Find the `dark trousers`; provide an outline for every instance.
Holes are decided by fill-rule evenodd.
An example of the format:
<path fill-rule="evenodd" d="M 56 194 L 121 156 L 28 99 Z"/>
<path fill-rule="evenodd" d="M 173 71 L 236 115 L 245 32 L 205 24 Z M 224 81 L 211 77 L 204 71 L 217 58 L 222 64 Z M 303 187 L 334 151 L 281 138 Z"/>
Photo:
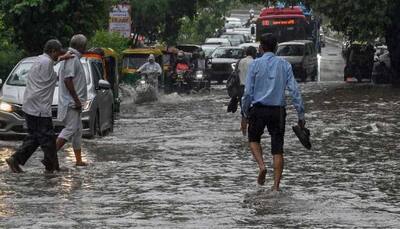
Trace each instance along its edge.
<path fill-rule="evenodd" d="M 39 117 L 33 116 L 26 114 L 25 118 L 26 120 L 28 130 L 28 134 L 24 140 L 23 143 L 17 150 L 13 156 L 19 164 L 24 165 L 36 150 L 40 146 L 44 154 L 44 158 L 43 163 L 46 167 L 46 170 L 50 171 L 59 170 L 59 164 L 57 155 L 56 144 L 56 138 L 51 117 Z"/>

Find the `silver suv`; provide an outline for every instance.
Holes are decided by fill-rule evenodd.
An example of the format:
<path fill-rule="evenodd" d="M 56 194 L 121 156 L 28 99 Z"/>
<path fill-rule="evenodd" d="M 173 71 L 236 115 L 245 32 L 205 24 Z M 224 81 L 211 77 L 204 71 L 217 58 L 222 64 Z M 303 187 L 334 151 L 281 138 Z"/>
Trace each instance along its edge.
<path fill-rule="evenodd" d="M 293 71 L 296 78 L 300 79 L 302 82 L 306 82 L 309 77 L 311 81 L 315 81 L 318 76 L 318 61 L 317 52 L 314 45 L 313 41 L 303 40 L 299 40 L 297 41 L 293 41 L 281 43 L 278 46 L 277 52 L 277 56 L 281 57 L 288 61 L 292 66 Z"/>

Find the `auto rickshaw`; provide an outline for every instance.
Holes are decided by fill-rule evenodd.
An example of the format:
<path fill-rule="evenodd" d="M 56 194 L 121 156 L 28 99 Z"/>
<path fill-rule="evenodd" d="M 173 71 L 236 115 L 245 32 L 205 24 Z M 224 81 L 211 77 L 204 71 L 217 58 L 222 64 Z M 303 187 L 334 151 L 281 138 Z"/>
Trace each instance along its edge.
<path fill-rule="evenodd" d="M 140 67 L 147 62 L 150 54 L 154 55 L 156 59 L 156 62 L 163 66 L 163 55 L 162 51 L 158 48 L 139 48 L 137 49 L 127 49 L 123 51 L 123 56 L 122 75 L 121 82 L 133 85 L 142 77 L 136 72 Z M 158 80 L 162 81 L 164 76 L 160 76 L 161 79 Z"/>
<path fill-rule="evenodd" d="M 104 54 L 104 58 L 106 70 L 106 78 L 109 82 L 111 85 L 113 91 L 115 112 L 119 112 L 120 110 L 119 86 L 119 82 L 120 80 L 119 76 L 118 59 L 118 55 L 113 49 L 109 48 L 103 48 Z"/>
<path fill-rule="evenodd" d="M 362 82 L 363 79 L 371 80 L 372 73 L 374 61 L 374 47 L 370 44 L 359 42 L 353 42 L 350 46 L 346 56 L 345 55 L 346 61 L 346 65 L 344 71 L 344 78 L 345 82 L 348 78 L 355 78 L 358 82 Z"/>

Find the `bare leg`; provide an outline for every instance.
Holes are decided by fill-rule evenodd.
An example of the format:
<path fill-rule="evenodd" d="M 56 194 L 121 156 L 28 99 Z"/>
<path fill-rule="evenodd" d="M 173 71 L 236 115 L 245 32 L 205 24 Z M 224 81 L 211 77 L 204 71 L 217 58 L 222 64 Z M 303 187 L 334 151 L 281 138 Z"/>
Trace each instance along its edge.
<path fill-rule="evenodd" d="M 277 155 L 273 155 L 274 176 L 274 184 L 273 191 L 279 191 L 279 187 L 283 171 L 284 163 L 284 159 L 283 154 L 275 154 Z"/>
<path fill-rule="evenodd" d="M 82 159 L 81 153 L 81 149 L 74 149 L 74 152 L 76 160 L 76 166 L 87 166 L 87 163 L 83 162 Z"/>
<path fill-rule="evenodd" d="M 62 138 L 57 138 L 56 142 L 57 152 L 66 144 L 67 140 L 66 140 Z"/>
<path fill-rule="evenodd" d="M 259 167 L 259 173 L 258 180 L 258 184 L 263 185 L 264 185 L 265 181 L 266 172 L 264 160 L 263 161 L 262 149 L 261 144 L 256 142 L 250 142 L 250 148 L 253 155 Z"/>

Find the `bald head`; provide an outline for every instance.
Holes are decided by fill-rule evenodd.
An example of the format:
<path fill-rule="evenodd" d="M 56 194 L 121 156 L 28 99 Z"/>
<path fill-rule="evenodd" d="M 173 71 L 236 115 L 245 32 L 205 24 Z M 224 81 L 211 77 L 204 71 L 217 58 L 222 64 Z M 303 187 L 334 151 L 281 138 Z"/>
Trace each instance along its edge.
<path fill-rule="evenodd" d="M 77 34 L 72 37 L 70 43 L 70 47 L 77 50 L 81 53 L 84 53 L 86 50 L 87 41 L 88 41 L 86 37 L 82 34 Z"/>

